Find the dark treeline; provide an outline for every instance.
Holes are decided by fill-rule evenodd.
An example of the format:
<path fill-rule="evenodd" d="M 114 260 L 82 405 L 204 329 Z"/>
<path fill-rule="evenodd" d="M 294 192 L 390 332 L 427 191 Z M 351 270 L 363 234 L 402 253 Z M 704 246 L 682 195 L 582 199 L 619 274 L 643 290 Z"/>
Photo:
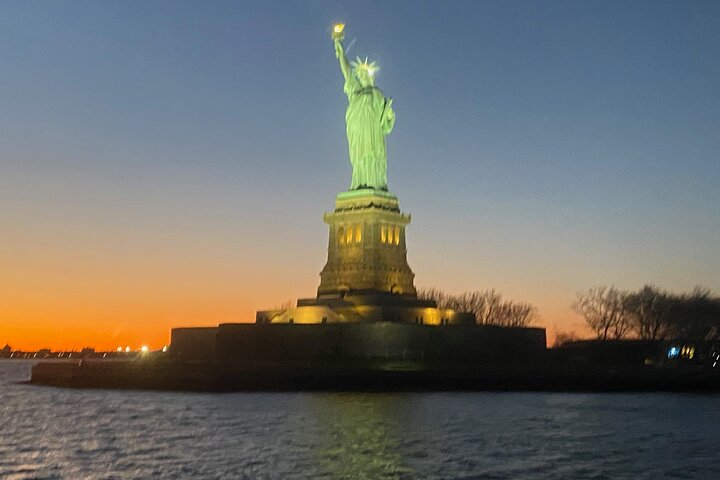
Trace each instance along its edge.
<path fill-rule="evenodd" d="M 682 339 L 700 341 L 712 341 L 720 339 L 720 297 L 711 294 L 709 290 L 699 288 L 687 293 L 672 293 L 650 285 L 646 285 L 636 291 L 625 291 L 612 287 L 594 287 L 579 296 L 572 309 L 582 315 L 587 323 L 601 340 L 632 338 L 651 340 Z"/>
<path fill-rule="evenodd" d="M 537 313 L 536 307 L 528 303 L 507 300 L 494 290 L 466 292 L 461 294 L 451 294 L 435 288 L 419 289 L 418 298 L 429 300 L 435 300 L 440 308 L 446 308 L 474 314 L 477 324 L 519 327 L 528 325 L 535 320 Z"/>

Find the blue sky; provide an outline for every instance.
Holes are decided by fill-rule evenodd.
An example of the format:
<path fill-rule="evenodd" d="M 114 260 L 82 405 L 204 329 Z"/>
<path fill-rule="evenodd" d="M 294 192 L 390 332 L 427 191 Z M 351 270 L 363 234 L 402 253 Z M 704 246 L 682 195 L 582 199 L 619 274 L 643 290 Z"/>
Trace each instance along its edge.
<path fill-rule="evenodd" d="M 50 2 L 5 1 L 0 4 L 0 214 L 5 233 L 0 259 L 17 269 L 28 268 L 37 277 L 55 268 L 57 276 L 105 278 L 130 261 L 149 266 L 159 283 L 178 278 L 175 264 L 192 261 L 187 270 L 205 272 L 187 287 L 202 289 L 234 278 L 241 303 L 228 303 L 243 321 L 257 308 L 295 296 L 313 296 L 324 261 L 327 231 L 320 218 L 351 179 L 344 132 L 345 96 L 329 33 L 331 23 L 346 21 L 350 55 L 368 56 L 381 64 L 377 85 L 393 98 L 398 122 L 388 141 L 389 185 L 414 220 L 408 231 L 409 260 L 419 286 L 434 286 L 454 291 L 491 288 L 539 305 L 543 325 L 580 329 L 568 307 L 577 293 L 599 283 L 635 289 L 647 281 L 676 291 L 702 285 L 720 291 L 720 64 L 720 2 L 649 2 L 478 2 L 333 2 L 329 1 L 227 2 Z M 28 278 L 19 288 L 38 296 L 58 285 Z M 209 316 L 199 319 L 211 323 L 229 319 Z"/>

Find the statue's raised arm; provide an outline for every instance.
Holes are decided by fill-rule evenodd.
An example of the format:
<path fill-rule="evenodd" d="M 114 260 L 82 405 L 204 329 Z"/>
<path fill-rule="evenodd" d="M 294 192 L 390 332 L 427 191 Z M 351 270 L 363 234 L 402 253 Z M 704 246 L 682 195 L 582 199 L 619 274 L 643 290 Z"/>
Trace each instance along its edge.
<path fill-rule="evenodd" d="M 387 164 L 385 136 L 392 131 L 395 121 L 395 115 L 392 105 L 392 99 L 386 98 L 380 89 L 375 86 L 374 77 L 379 68 L 375 63 L 359 59 L 351 64 L 348 60 L 342 42 L 344 35 L 344 24 L 334 25 L 332 36 L 336 53 L 344 79 L 344 89 L 349 103 L 346 112 L 346 127 L 352 172 L 351 190 L 362 189 L 388 190 L 387 181 Z"/>
<path fill-rule="evenodd" d="M 345 54 L 344 48 L 340 39 L 335 39 L 334 41 L 336 57 L 338 58 L 340 65 L 341 71 L 346 82 L 352 73 L 350 64 Z"/>
<path fill-rule="evenodd" d="M 333 31 L 332 36 L 334 43 L 336 57 L 339 61 L 342 73 L 346 82 L 351 78 L 352 73 L 350 64 L 346 57 L 342 41 L 344 38 L 344 30 L 345 24 L 337 24 L 333 26 Z"/>

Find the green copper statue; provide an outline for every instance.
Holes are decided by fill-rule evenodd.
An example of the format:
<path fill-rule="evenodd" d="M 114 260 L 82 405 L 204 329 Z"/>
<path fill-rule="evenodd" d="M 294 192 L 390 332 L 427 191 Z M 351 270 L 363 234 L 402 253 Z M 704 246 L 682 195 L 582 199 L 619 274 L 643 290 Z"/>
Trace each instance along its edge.
<path fill-rule="evenodd" d="M 350 190 L 366 188 L 387 191 L 387 164 L 385 136 L 392 131 L 395 121 L 395 116 L 392 106 L 392 99 L 385 97 L 380 89 L 374 85 L 374 76 L 378 69 L 374 62 L 362 61 L 358 58 L 356 62 L 348 62 L 342 43 L 344 24 L 338 24 L 333 27 L 333 37 L 336 54 L 345 80 L 344 91 L 348 98 L 349 103 L 346 113 L 346 127 L 351 165 L 353 170 Z"/>

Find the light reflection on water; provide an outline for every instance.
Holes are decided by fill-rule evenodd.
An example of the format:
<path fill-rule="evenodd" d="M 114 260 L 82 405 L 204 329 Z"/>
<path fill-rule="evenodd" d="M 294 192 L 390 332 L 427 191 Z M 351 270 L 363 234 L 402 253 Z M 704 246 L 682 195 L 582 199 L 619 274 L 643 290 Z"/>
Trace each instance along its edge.
<path fill-rule="evenodd" d="M 28 377 L 30 362 L 0 361 L 0 478 L 148 478 L 333 479 L 450 479 L 493 478 L 497 479 L 588 478 L 720 478 L 720 396 L 653 394 L 434 393 L 426 394 L 208 394 L 56 389 L 15 383 Z"/>

